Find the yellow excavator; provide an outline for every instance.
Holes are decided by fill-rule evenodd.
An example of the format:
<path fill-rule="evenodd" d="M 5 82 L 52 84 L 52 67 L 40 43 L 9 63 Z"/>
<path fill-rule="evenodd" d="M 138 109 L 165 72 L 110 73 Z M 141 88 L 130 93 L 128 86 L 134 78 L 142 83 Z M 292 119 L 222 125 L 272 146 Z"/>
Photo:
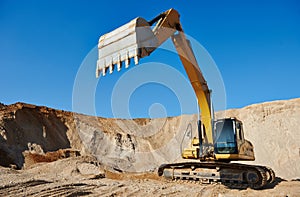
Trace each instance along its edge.
<path fill-rule="evenodd" d="M 202 183 L 209 183 L 220 182 L 234 188 L 243 188 L 250 187 L 256 189 L 260 189 L 273 182 L 275 178 L 275 174 L 273 170 L 265 166 L 250 165 L 235 163 L 230 163 L 231 161 L 246 160 L 250 161 L 255 159 L 252 144 L 244 138 L 243 127 L 242 122 L 235 118 L 214 119 L 211 97 L 211 92 L 203 75 L 199 67 L 190 43 L 186 38 L 179 20 L 179 13 L 174 9 L 169 9 L 149 21 L 139 17 L 120 27 L 109 33 L 102 35 L 99 40 L 98 47 L 98 57 L 96 71 L 96 77 L 105 76 L 107 72 L 112 73 L 116 66 L 118 71 L 124 66 L 128 67 L 132 58 L 137 65 L 140 58 L 148 56 L 170 37 L 175 47 L 196 95 L 201 113 L 200 119 L 198 122 L 198 137 L 192 139 L 191 146 L 182 152 L 182 158 L 187 159 L 189 161 L 180 163 L 162 164 L 158 169 L 158 175 L 173 180 L 185 180 L 194 181 Z"/>

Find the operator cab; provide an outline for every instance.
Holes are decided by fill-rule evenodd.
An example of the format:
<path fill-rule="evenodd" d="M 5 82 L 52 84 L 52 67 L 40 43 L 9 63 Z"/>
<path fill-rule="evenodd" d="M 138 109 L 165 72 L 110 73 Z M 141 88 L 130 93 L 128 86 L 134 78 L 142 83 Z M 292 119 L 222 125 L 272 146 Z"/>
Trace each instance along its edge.
<path fill-rule="evenodd" d="M 228 118 L 224 119 L 221 119 L 216 121 L 214 125 L 215 130 L 214 135 L 214 142 L 215 140 L 214 148 L 214 152 L 217 154 L 237 154 L 238 152 L 238 146 L 244 138 L 244 136 L 242 128 L 242 123 L 238 120 L 235 118 Z"/>

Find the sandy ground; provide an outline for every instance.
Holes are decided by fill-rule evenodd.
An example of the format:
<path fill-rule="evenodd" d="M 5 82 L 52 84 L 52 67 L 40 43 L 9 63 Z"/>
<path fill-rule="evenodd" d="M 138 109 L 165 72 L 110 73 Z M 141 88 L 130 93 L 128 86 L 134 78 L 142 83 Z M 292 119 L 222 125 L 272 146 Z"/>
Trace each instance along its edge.
<path fill-rule="evenodd" d="M 225 186 L 221 184 L 204 185 L 185 182 L 171 182 L 163 179 L 152 173 L 140 174 L 135 174 L 109 173 L 99 165 L 92 164 L 90 161 L 83 157 L 76 158 L 68 158 L 49 163 L 45 163 L 37 164 L 26 170 L 15 170 L 7 168 L 0 168 L 0 196 L 206 196 L 208 197 L 215 196 L 219 197 L 224 196 L 289 196 L 300 196 L 300 181 L 284 181 L 278 182 L 271 187 L 260 190 L 245 189 L 243 190 L 229 189 Z M 102 175 L 106 176 L 104 179 Z"/>

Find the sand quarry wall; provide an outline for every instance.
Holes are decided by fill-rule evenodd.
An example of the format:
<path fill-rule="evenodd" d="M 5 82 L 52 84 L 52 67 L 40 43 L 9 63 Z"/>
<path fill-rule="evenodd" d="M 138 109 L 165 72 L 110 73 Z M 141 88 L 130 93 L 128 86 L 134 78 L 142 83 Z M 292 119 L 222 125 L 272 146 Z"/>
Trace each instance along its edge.
<path fill-rule="evenodd" d="M 133 172 L 154 171 L 160 164 L 177 161 L 181 161 L 180 155 L 183 148 L 189 146 L 189 141 L 196 133 L 196 127 L 197 115 L 184 115 L 177 117 L 172 117 L 156 119 L 142 119 L 126 120 L 101 118 L 89 116 L 21 103 L 10 105 L 0 105 L 0 165 L 5 166 L 13 164 L 21 168 L 25 165 L 24 151 L 35 151 L 41 154 L 51 151 L 71 148 L 79 151 L 83 154 L 93 154 L 100 162 L 109 167 L 117 170 Z M 240 109 L 229 110 L 224 113 L 218 113 L 218 116 L 235 116 L 244 122 L 245 137 L 254 144 L 256 159 L 253 163 L 269 166 L 275 170 L 277 176 L 286 179 L 300 179 L 300 135 L 299 131 L 300 121 L 300 98 L 291 100 L 271 102 L 253 105 Z"/>

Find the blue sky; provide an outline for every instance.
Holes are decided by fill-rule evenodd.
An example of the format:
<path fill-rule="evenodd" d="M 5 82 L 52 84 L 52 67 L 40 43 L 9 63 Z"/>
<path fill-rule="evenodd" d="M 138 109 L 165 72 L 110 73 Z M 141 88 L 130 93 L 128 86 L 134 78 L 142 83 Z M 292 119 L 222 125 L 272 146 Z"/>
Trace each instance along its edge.
<path fill-rule="evenodd" d="M 178 10 L 181 15 L 181 22 L 185 32 L 204 46 L 215 62 L 222 76 L 226 90 L 227 108 L 239 108 L 254 103 L 300 97 L 300 30 L 300 2 L 295 0 L 275 1 L 202 1 L 106 1 L 47 1 L 20 1 L 0 0 L 0 61 L 1 69 L 0 86 L 1 90 L 0 102 L 7 104 L 18 102 L 24 102 L 72 111 L 72 99 L 74 82 L 78 71 L 82 62 L 87 55 L 97 44 L 99 36 L 112 30 L 138 16 L 149 20 L 161 12 L 173 7 Z M 196 113 L 195 101 L 191 101 L 191 105 L 182 111 L 178 105 L 178 98 L 168 87 L 164 87 L 158 84 L 146 84 L 135 91 L 129 101 L 129 110 L 133 117 L 158 117 L 165 113 L 156 103 L 160 103 L 165 107 L 166 115 L 178 115 L 182 113 Z M 95 102 L 97 116 L 112 117 L 111 106 L 112 87 L 125 71 L 115 75 L 108 79 L 101 80 L 97 86 Z M 144 63 L 160 60 L 164 63 L 174 64 L 174 68 L 185 75 L 177 56 L 173 54 L 164 56 L 158 53 L 151 57 L 143 59 Z M 94 74 L 96 53 L 92 54 L 90 62 L 90 80 L 94 80 Z M 149 113 L 150 106 L 158 106 L 157 110 Z M 82 108 L 79 112 L 90 113 Z"/>

